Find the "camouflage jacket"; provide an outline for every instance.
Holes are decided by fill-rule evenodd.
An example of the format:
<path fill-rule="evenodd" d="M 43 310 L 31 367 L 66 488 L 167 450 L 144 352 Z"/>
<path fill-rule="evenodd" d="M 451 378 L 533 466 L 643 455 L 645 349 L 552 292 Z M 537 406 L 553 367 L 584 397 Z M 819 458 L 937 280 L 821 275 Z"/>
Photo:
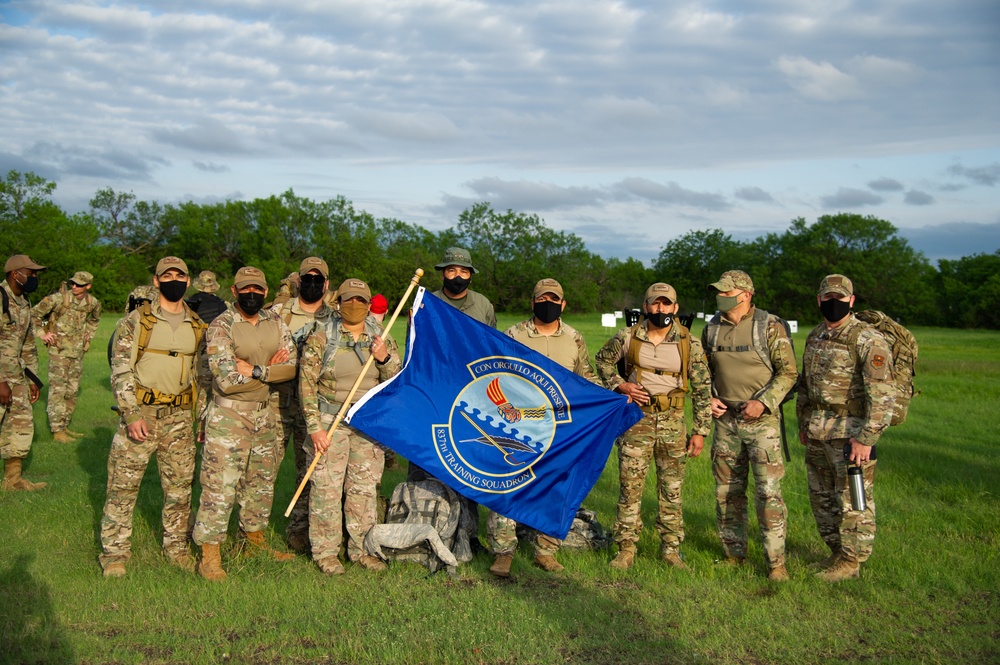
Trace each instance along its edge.
<path fill-rule="evenodd" d="M 138 308 L 119 320 L 113 339 L 113 345 L 111 361 L 111 385 L 117 404 L 119 413 L 128 425 L 143 418 L 136 392 L 136 365 L 143 308 Z M 198 348 L 194 350 L 195 355 L 192 360 L 181 356 L 174 359 L 177 363 L 190 363 L 187 370 L 180 370 L 179 375 L 189 377 L 188 385 L 192 386 L 199 395 L 199 400 L 210 388 L 210 376 L 204 351 L 205 343 L 204 338 Z M 158 299 L 150 302 L 150 311 L 157 320 L 155 326 L 163 325 L 168 326 L 172 325 L 164 318 Z M 184 321 L 188 326 L 195 316 L 189 308 L 184 306 Z M 188 386 L 178 385 L 178 393 L 185 392 Z"/>
<path fill-rule="evenodd" d="M 776 316 L 768 315 L 766 333 L 767 353 L 772 369 L 771 379 L 764 385 L 760 386 L 754 398 L 762 403 L 770 413 L 777 413 L 787 394 L 795 387 L 798 376 L 797 364 L 792 344 L 784 326 Z M 742 326 L 754 327 L 753 316 L 757 308 L 751 307 L 750 311 L 735 325 L 723 316 L 719 316 L 720 337 L 726 328 L 732 329 Z M 709 325 L 714 325 L 715 318 L 703 329 L 701 340 L 713 375 L 717 381 L 720 368 L 707 342 Z"/>
<path fill-rule="evenodd" d="M 41 339 L 41 335 L 47 332 L 54 332 L 56 336 L 54 343 L 50 345 L 50 352 L 69 358 L 81 358 L 89 347 L 90 342 L 98 327 L 102 311 L 101 303 L 88 292 L 80 299 L 68 293 L 68 301 L 62 292 L 56 292 L 43 299 L 32 308 L 33 323 L 36 335 Z"/>
<path fill-rule="evenodd" d="M 807 339 L 803 356 L 803 366 L 796 408 L 801 433 L 812 439 L 825 440 L 856 437 L 863 445 L 874 445 L 892 419 L 895 390 L 891 373 L 891 354 L 887 342 L 879 332 L 858 320 L 852 313 L 845 323 L 830 331 L 824 322 L 812 330 Z M 849 344 L 852 337 L 856 337 L 853 352 Z"/>
<path fill-rule="evenodd" d="M 497 321 L 493 305 L 485 296 L 469 289 L 464 297 L 457 299 L 453 299 L 444 294 L 443 290 L 436 291 L 432 294 L 478 321 L 496 329 Z"/>
<path fill-rule="evenodd" d="M 706 436 L 710 434 L 712 425 L 711 404 L 711 378 L 706 358 L 700 341 L 693 336 L 690 336 L 691 345 L 688 370 L 693 419 L 692 433 Z M 626 357 L 628 351 L 626 343 L 631 328 L 622 328 L 597 352 L 595 359 L 596 372 L 607 389 L 613 390 L 626 381 L 619 375 L 617 363 Z M 670 327 L 664 340 L 667 343 L 679 343 L 679 324 L 675 322 Z M 648 322 L 644 321 L 636 329 L 636 338 L 648 344 L 647 328 Z"/>
<path fill-rule="evenodd" d="M 327 325 L 319 326 L 308 338 L 303 349 L 299 372 L 299 397 L 309 434 L 322 431 L 320 400 L 339 408 L 342 403 L 337 396 L 342 395 L 352 387 L 357 375 L 344 374 L 341 367 L 341 383 L 350 381 L 350 385 L 338 385 L 337 377 L 338 373 L 337 360 L 348 354 L 355 355 L 359 363 L 362 354 L 367 361 L 373 334 L 381 334 L 382 328 L 372 316 L 366 318 L 365 329 L 355 341 L 351 333 L 341 328 L 341 317 L 335 313 L 328 321 Z M 396 343 L 388 336 L 383 338 L 389 351 L 389 359 L 383 364 L 373 363 L 366 374 L 366 381 L 375 384 L 384 382 L 399 372 L 402 364 Z M 340 331 L 336 352 L 331 359 L 327 355 L 328 333 L 331 329 Z M 366 393 L 367 389 L 359 389 L 351 400 L 354 404 Z"/>
<path fill-rule="evenodd" d="M 505 334 L 558 363 L 566 369 L 598 385 L 602 385 L 591 366 L 589 355 L 583 336 L 575 329 L 559 319 L 559 326 L 553 334 L 547 336 L 538 332 L 533 318 L 516 324 L 506 330 Z"/>
<path fill-rule="evenodd" d="M 208 328 L 206 350 L 215 393 L 233 399 L 247 401 L 267 401 L 270 391 L 269 385 L 292 380 L 295 376 L 298 356 L 290 331 L 275 311 L 262 309 L 258 314 L 257 331 L 268 331 L 268 339 L 261 339 L 253 354 L 237 350 L 234 335 L 234 327 L 244 323 L 251 325 L 235 307 L 219 315 Z M 237 358 L 264 368 L 264 373 L 260 380 L 242 375 L 237 368 Z M 289 357 L 284 362 L 271 365 L 266 363 L 281 347 L 288 351 Z"/>
<path fill-rule="evenodd" d="M 35 342 L 30 304 L 24 296 L 15 296 L 5 279 L 0 287 L 6 291 L 9 309 L 9 317 L 0 314 L 0 381 L 5 381 L 12 387 L 16 385 L 26 385 L 27 381 L 24 376 L 24 369 L 28 368 L 38 376 L 38 354 Z"/>

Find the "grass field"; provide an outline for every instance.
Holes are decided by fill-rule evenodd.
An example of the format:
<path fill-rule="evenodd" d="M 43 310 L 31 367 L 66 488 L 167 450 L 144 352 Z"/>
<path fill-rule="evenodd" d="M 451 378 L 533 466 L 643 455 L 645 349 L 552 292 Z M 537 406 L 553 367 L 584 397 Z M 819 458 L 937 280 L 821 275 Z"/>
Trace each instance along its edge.
<path fill-rule="evenodd" d="M 644 531 L 636 567 L 623 573 L 609 569 L 610 552 L 559 555 L 567 570 L 554 576 L 532 567 L 527 546 L 516 557 L 511 582 L 489 576 L 490 557 L 482 555 L 460 569 L 459 579 L 429 575 L 419 566 L 397 565 L 378 575 L 349 565 L 346 576 L 328 579 L 305 557 L 286 565 L 244 555 L 232 546 L 223 549 L 229 582 L 214 585 L 169 566 L 159 550 L 161 493 L 154 462 L 147 471 L 136 512 L 132 557 L 126 578 L 105 580 L 100 576 L 97 531 L 105 494 L 107 456 L 116 423 L 104 349 L 116 317 L 107 315 L 86 361 L 82 393 L 73 427 L 88 434 L 78 445 L 56 445 L 47 430 L 43 397 L 35 407 L 36 437 L 25 475 L 50 487 L 38 493 L 0 493 L 0 663 L 849 663 L 983 663 L 1000 661 L 1000 522 L 997 410 L 1000 405 L 1000 332 L 914 329 L 922 348 L 916 383 L 923 392 L 913 403 L 907 423 L 886 433 L 880 448 L 876 487 L 879 529 L 874 554 L 859 579 L 831 586 L 814 579 L 805 566 L 826 556 L 809 509 L 802 450 L 794 438 L 783 489 L 788 508 L 788 566 L 792 579 L 787 585 L 769 585 L 759 543 L 752 541 L 749 566 L 739 569 L 715 566 L 720 550 L 714 524 L 714 487 L 707 453 L 689 461 L 684 494 L 688 572 L 670 570 L 657 561 L 658 546 L 653 529 L 655 495 L 650 477 L 643 505 Z M 610 527 L 617 495 L 615 455 L 585 504 Z M 279 474 L 272 526 L 278 536 L 284 532 L 283 510 L 295 488 L 290 453 Z M 566 318 L 586 335 L 592 354 L 610 335 L 595 316 Z M 405 472 L 387 473 L 383 490 L 387 495 Z M 796 334 L 796 351 L 801 354 L 805 331 Z"/>

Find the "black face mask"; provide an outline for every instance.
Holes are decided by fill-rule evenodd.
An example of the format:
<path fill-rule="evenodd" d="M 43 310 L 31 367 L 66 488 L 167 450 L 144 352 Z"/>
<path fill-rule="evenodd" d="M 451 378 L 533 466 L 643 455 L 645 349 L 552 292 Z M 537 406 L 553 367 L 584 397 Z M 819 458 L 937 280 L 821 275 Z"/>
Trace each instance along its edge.
<path fill-rule="evenodd" d="M 264 294 L 253 292 L 244 292 L 237 295 L 237 301 L 240 308 L 246 316 L 253 317 L 261 310 L 264 304 Z"/>
<path fill-rule="evenodd" d="M 673 315 L 665 313 L 646 313 L 646 319 L 655 326 L 659 328 L 664 328 L 670 325 L 672 321 Z"/>
<path fill-rule="evenodd" d="M 325 280 L 321 275 L 305 275 L 300 278 L 299 297 L 304 303 L 311 304 L 317 302 L 322 298 L 325 292 L 324 284 Z"/>
<path fill-rule="evenodd" d="M 183 298 L 188 286 L 183 280 L 174 280 L 170 281 L 160 281 L 159 286 L 160 294 L 170 302 L 174 303 L 179 301 Z"/>
<path fill-rule="evenodd" d="M 443 280 L 444 289 L 451 294 L 456 296 L 465 292 L 468 288 L 472 280 L 460 277 L 455 277 L 453 278 Z"/>
<path fill-rule="evenodd" d="M 543 323 L 547 324 L 555 321 L 560 317 L 562 310 L 562 303 L 547 301 L 533 303 L 533 316 Z"/>
<path fill-rule="evenodd" d="M 820 310 L 826 320 L 832 323 L 841 320 L 849 314 L 851 308 L 850 301 L 842 301 L 835 298 L 830 300 L 824 300 L 820 302 Z"/>
<path fill-rule="evenodd" d="M 21 286 L 21 291 L 25 294 L 29 294 L 37 290 L 39 282 L 37 276 L 31 276 L 26 278 L 25 282 Z"/>

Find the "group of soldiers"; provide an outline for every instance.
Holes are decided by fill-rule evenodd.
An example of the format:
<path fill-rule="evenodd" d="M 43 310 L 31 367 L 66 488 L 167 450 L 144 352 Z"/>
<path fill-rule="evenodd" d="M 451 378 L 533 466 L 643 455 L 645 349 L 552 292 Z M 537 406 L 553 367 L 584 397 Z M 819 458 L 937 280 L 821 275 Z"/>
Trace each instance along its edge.
<path fill-rule="evenodd" d="M 307 257 L 268 307 L 265 273 L 251 265 L 236 271 L 230 307 L 212 294 L 220 287 L 208 271 L 198 276 L 199 297 L 183 300 L 192 280 L 186 262 L 170 255 L 157 263 L 148 300 L 118 322 L 111 351 L 111 380 L 120 421 L 109 452 L 107 495 L 100 526 L 101 564 L 105 577 L 125 576 L 139 485 L 151 456 L 156 453 L 163 494 L 163 549 L 169 562 L 211 580 L 226 579 L 219 547 L 226 541 L 230 515 L 238 506 L 239 538 L 255 550 L 284 562 L 296 556 L 267 542 L 276 473 L 291 440 L 298 484 L 315 468 L 293 508 L 285 536 L 289 549 L 310 555 L 325 575 L 344 574 L 342 556 L 368 570 L 384 570 L 386 562 L 363 551 L 364 536 L 377 520 L 377 501 L 387 450 L 348 424 L 329 431 L 337 413 L 401 370 L 399 350 L 380 322 L 389 305 L 360 279 L 348 279 L 332 292 L 325 260 Z M 644 417 L 617 440 L 620 490 L 613 532 L 618 551 L 609 565 L 619 570 L 634 566 L 642 527 L 640 504 L 651 459 L 655 463 L 661 560 L 672 567 L 687 568 L 679 549 L 684 537 L 681 495 L 687 457 L 698 457 L 715 423 L 711 457 L 716 486 L 716 515 L 724 565 L 744 565 L 747 559 L 749 474 L 754 474 L 756 512 L 770 581 L 785 581 L 786 508 L 782 496 L 781 404 L 794 396 L 807 469 L 810 501 L 819 532 L 832 554 L 817 566 L 819 578 L 834 582 L 855 577 L 872 550 L 875 532 L 874 445 L 891 420 L 893 405 L 891 355 L 885 338 L 853 316 L 853 284 L 844 275 L 828 275 L 820 284 L 816 301 L 824 320 L 807 336 L 801 376 L 784 321 L 755 307 L 751 276 L 733 269 L 712 284 L 719 312 L 707 322 L 699 341 L 679 320 L 677 291 L 665 282 L 649 286 L 642 301 L 643 321 L 618 331 L 597 353 L 595 374 L 583 336 L 560 318 L 567 303 L 562 286 L 552 277 L 538 281 L 531 296 L 532 317 L 509 328 L 506 334 L 580 376 L 622 394 L 642 409 Z M 31 309 L 25 296 L 35 290 L 42 267 L 23 254 L 6 261 L 0 341 L 0 451 L 5 462 L 4 491 L 42 489 L 20 475 L 34 435 L 30 406 L 40 395 L 35 335 L 50 348 L 48 414 L 54 441 L 70 443 L 81 435 L 68 429 L 79 385 L 81 361 L 99 322 L 101 306 L 89 293 L 94 277 L 78 271 L 61 290 Z M 485 325 L 497 327 L 493 304 L 470 287 L 476 270 L 468 249 L 453 247 L 436 266 L 444 285 L 434 295 Z M 517 524 L 490 510 L 486 526 L 494 576 L 509 577 L 517 543 Z M 559 540 L 539 534 L 534 542 L 534 563 L 546 571 L 559 572 Z M 847 480 L 851 465 L 862 468 L 867 506 L 853 510 Z M 460 524 L 478 546 L 478 505 L 464 499 Z M 197 440 L 202 443 L 199 506 L 191 511 Z M 683 405 L 691 401 L 693 428 L 688 436 Z M 411 463 L 407 479 L 418 480 L 428 474 Z"/>

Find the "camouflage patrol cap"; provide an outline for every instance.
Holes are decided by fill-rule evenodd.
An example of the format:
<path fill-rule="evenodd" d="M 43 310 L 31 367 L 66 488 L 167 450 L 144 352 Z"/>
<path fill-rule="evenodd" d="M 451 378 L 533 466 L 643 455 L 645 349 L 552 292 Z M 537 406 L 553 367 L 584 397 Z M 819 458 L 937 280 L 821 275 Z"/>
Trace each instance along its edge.
<path fill-rule="evenodd" d="M 77 271 L 69 281 L 74 284 L 80 286 L 85 286 L 93 283 L 93 275 L 86 271 Z"/>
<path fill-rule="evenodd" d="M 199 275 L 194 284 L 197 289 L 202 292 L 211 293 L 217 292 L 220 288 L 214 272 L 208 270 L 204 270 Z"/>
<path fill-rule="evenodd" d="M 649 287 L 646 291 L 644 300 L 647 305 L 651 305 L 657 298 L 666 298 L 671 305 L 677 302 L 677 297 L 675 289 L 671 286 L 665 283 L 655 283 Z"/>
<path fill-rule="evenodd" d="M 447 249 L 441 262 L 435 265 L 435 269 L 440 271 L 450 266 L 457 266 L 469 268 L 474 274 L 479 272 L 472 264 L 471 254 L 468 249 L 457 247 L 452 247 Z"/>
<path fill-rule="evenodd" d="M 328 264 L 321 257 L 308 257 L 301 262 L 298 273 L 299 276 L 303 275 L 314 269 L 320 272 L 325 279 L 329 276 Z"/>
<path fill-rule="evenodd" d="M 564 299 L 564 294 L 563 289 L 557 280 L 550 278 L 546 278 L 539 281 L 535 286 L 533 292 L 533 299 L 538 297 L 543 294 L 547 293 L 551 293 L 558 296 L 560 300 Z"/>
<path fill-rule="evenodd" d="M 245 266 L 238 270 L 234 279 L 234 285 L 237 290 L 244 288 L 251 285 L 255 285 L 267 290 L 267 285 L 265 275 L 260 269 L 250 266 Z"/>
<path fill-rule="evenodd" d="M 832 274 L 825 277 L 821 282 L 818 293 L 820 295 L 827 293 L 836 293 L 840 295 L 849 297 L 853 295 L 853 284 L 851 280 L 845 276 L 840 274 Z"/>
<path fill-rule="evenodd" d="M 755 292 L 752 280 L 746 272 L 738 270 L 724 272 L 717 282 L 711 284 L 710 286 L 721 292 L 727 292 L 736 289 L 753 293 Z"/>
<path fill-rule="evenodd" d="M 36 263 L 28 256 L 23 254 L 22 254 L 12 256 L 6 261 L 4 273 L 9 273 L 15 270 L 22 269 L 28 269 L 38 271 L 44 270 L 47 268 Z"/>
<path fill-rule="evenodd" d="M 157 264 L 154 273 L 156 277 L 160 277 L 162 274 L 171 269 L 178 270 L 186 276 L 190 273 L 185 262 L 181 259 L 175 256 L 169 256 L 160 259 Z"/>
<path fill-rule="evenodd" d="M 353 297 L 361 297 L 366 303 L 371 301 L 371 294 L 369 286 L 363 281 L 358 279 L 349 278 L 340 285 L 337 291 L 338 297 L 341 301 L 345 301 Z"/>

